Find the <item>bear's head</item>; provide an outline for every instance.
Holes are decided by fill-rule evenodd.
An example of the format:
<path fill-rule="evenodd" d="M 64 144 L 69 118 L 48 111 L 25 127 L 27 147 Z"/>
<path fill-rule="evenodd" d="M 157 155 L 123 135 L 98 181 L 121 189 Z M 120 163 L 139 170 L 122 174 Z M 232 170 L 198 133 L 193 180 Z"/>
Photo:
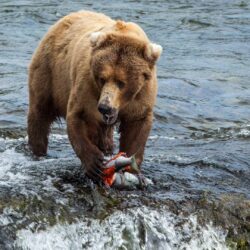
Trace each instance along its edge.
<path fill-rule="evenodd" d="M 100 91 L 100 97 L 98 103 L 98 109 L 102 116 L 105 123 L 109 125 L 113 124 L 117 119 L 119 111 L 125 108 L 129 103 L 133 101 L 143 88 L 148 84 L 153 84 L 154 79 L 152 75 L 154 71 L 154 66 L 162 51 L 162 46 L 150 42 L 144 39 L 139 39 L 130 35 L 126 35 L 112 32 L 93 32 L 90 37 L 91 44 L 93 48 L 92 53 L 91 67 L 95 83 Z"/>

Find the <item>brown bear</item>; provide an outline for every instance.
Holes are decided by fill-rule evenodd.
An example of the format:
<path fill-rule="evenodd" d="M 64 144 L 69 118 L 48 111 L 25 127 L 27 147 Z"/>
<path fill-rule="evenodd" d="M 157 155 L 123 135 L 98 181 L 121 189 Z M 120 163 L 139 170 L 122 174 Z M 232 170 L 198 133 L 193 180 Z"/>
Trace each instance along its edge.
<path fill-rule="evenodd" d="M 145 145 L 150 132 L 153 116 L 153 108 L 157 93 L 156 62 L 160 55 L 162 50 L 161 46 L 150 42 L 143 30 L 133 22 L 116 21 L 102 14 L 86 11 L 80 11 L 65 16 L 50 28 L 33 55 L 29 70 L 29 102 L 28 125 L 28 142 L 34 154 L 38 156 L 45 155 L 47 151 L 48 137 L 50 126 L 58 117 L 66 118 L 68 136 L 74 150 L 86 169 L 86 173 L 93 179 L 98 179 L 101 175 L 104 154 L 112 153 L 113 146 L 113 129 L 115 124 L 119 124 L 120 140 L 120 151 L 126 152 L 128 156 L 136 153 L 136 158 L 138 165 L 142 163 Z"/>

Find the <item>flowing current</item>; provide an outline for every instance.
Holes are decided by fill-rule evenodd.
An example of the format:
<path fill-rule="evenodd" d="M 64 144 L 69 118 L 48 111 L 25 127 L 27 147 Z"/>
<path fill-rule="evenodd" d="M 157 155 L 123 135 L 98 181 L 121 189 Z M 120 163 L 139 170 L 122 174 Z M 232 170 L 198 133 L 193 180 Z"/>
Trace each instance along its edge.
<path fill-rule="evenodd" d="M 162 249 L 248 249 L 250 241 L 250 72 L 250 2 L 246 0 L 217 0 L 197 1 L 191 0 L 119 1 L 38 1 L 24 0 L 14 1 L 0 0 L 0 249 Z M 163 45 L 164 51 L 158 65 L 158 75 L 159 89 L 156 107 L 154 125 L 147 144 L 142 172 L 155 183 L 146 190 L 108 190 L 96 186 L 84 176 L 80 163 L 73 151 L 67 137 L 64 122 L 53 125 L 50 137 L 48 156 L 38 159 L 32 156 L 27 149 L 26 119 L 28 106 L 27 81 L 27 68 L 33 52 L 42 37 L 54 22 L 68 13 L 82 9 L 103 12 L 113 18 L 136 22 L 145 30 L 151 40 Z M 119 135 L 115 134 L 116 142 Z"/>

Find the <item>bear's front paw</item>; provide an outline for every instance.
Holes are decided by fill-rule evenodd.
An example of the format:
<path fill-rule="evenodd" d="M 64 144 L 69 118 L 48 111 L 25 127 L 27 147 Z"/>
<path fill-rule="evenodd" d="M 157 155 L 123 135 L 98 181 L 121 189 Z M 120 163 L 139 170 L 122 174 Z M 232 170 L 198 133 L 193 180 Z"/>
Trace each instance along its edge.
<path fill-rule="evenodd" d="M 102 152 L 100 151 L 96 151 L 98 152 L 93 152 L 88 154 L 85 160 L 85 172 L 88 177 L 95 181 L 99 181 L 102 180 L 103 174 L 102 170 L 104 165 L 104 156 Z"/>

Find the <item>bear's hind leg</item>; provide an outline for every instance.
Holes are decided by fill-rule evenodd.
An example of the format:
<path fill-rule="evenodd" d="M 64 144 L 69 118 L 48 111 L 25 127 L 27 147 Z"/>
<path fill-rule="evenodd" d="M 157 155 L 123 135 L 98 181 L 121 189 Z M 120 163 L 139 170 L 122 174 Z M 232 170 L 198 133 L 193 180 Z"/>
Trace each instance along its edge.
<path fill-rule="evenodd" d="M 50 126 L 54 119 L 51 115 L 45 114 L 39 110 L 37 109 L 33 109 L 29 111 L 28 118 L 28 142 L 30 146 L 33 153 L 37 156 L 42 156 L 46 155 L 47 151 L 48 141 L 48 137 L 50 129 Z"/>
<path fill-rule="evenodd" d="M 56 118 L 53 102 L 50 89 L 50 79 L 49 70 L 45 67 L 38 67 L 34 69 L 31 67 L 29 78 L 29 102 L 28 125 L 28 142 L 32 150 L 35 155 L 40 156 L 46 155 L 47 151 L 48 141 L 48 137 L 50 129 L 50 126 Z"/>

